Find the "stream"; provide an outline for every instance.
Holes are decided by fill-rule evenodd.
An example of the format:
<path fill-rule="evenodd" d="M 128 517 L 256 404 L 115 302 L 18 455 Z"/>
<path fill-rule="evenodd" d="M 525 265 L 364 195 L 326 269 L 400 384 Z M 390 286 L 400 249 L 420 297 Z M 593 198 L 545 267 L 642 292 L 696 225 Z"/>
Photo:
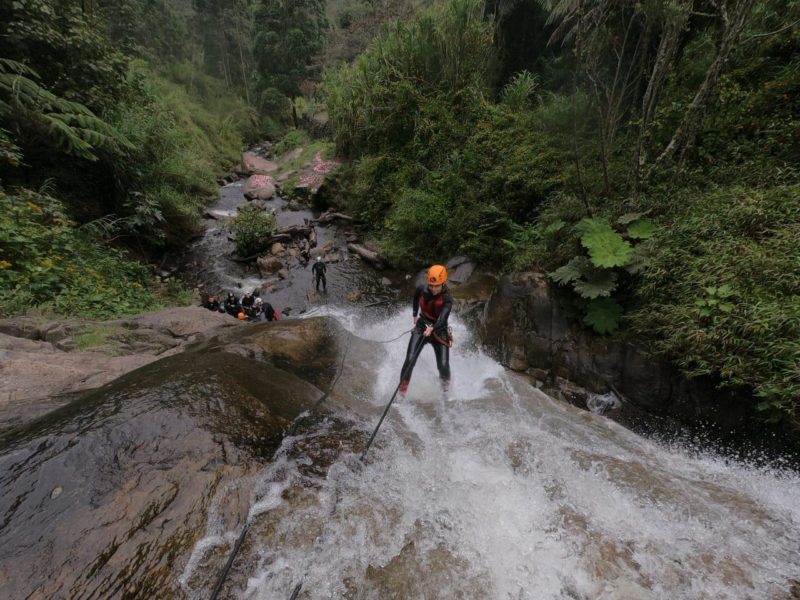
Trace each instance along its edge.
<path fill-rule="evenodd" d="M 432 352 L 423 351 L 406 398 L 391 410 L 362 469 L 346 443 L 326 468 L 316 469 L 302 449 L 313 445 L 316 439 L 339 435 L 322 427 L 285 439 L 272 464 L 257 476 L 251 500 L 249 539 L 234 564 L 230 585 L 220 597 L 269 600 L 288 597 L 301 585 L 297 598 L 496 599 L 795 599 L 800 568 L 800 477 L 796 472 L 732 462 L 710 452 L 668 447 L 636 435 L 612 421 L 554 400 L 532 387 L 527 379 L 504 369 L 472 344 L 467 327 L 456 318 L 452 401 L 440 399 Z M 320 307 L 310 313 L 331 315 L 362 339 L 386 340 L 409 325 L 411 311 L 395 308 L 367 320 L 358 310 Z M 394 388 L 405 350 L 405 339 L 388 344 L 365 377 L 374 381 L 367 401 L 375 406 L 375 419 L 355 423 L 367 436 Z M 204 538 L 198 543 L 181 580 L 188 597 L 205 597 L 192 585 L 201 559 L 216 547 L 217 556 L 229 554 L 239 531 L 221 529 L 219 516 L 212 511 Z"/>
<path fill-rule="evenodd" d="M 406 398 L 393 406 L 363 467 L 347 436 L 330 423 L 347 422 L 368 437 L 393 391 L 408 338 L 387 343 L 361 376 L 372 390 L 363 400 L 374 409 L 371 420 L 341 413 L 306 432 L 286 437 L 270 465 L 252 480 L 247 538 L 218 597 L 252 599 L 528 599 L 787 599 L 800 597 L 800 475 L 777 461 L 736 461 L 720 451 L 643 437 L 610 420 L 553 399 L 533 387 L 526 378 L 506 370 L 477 347 L 466 324 L 453 317 L 457 343 L 451 355 L 453 386 L 450 401 L 441 400 L 432 352 L 423 351 Z M 318 302 L 310 295 L 310 270 L 299 261 L 289 267 L 290 277 L 267 297 L 279 309 L 292 305 L 292 314 L 332 316 L 360 339 L 386 341 L 410 327 L 411 313 L 396 291 L 404 285 L 402 274 L 391 275 L 392 285 L 345 251 L 341 229 L 317 227 L 319 243 L 334 238 L 341 259 L 329 266 L 329 295 Z M 183 269 L 195 271 L 195 282 L 205 287 L 259 289 L 261 281 L 255 272 L 226 258 L 232 246 L 219 222 L 209 221 L 206 235 L 189 253 Z M 213 506 L 202 538 L 195 546 L 179 583 L 189 598 L 207 598 L 210 563 L 217 568 L 230 553 L 242 529 L 227 529 Z M 270 202 L 281 226 L 304 223 L 318 215 L 290 208 L 279 198 Z M 224 186 L 216 211 L 232 211 L 243 202 L 240 182 Z M 347 305 L 345 294 L 355 288 L 363 293 L 361 306 Z M 364 308 L 365 303 L 382 305 L 378 310 Z"/>

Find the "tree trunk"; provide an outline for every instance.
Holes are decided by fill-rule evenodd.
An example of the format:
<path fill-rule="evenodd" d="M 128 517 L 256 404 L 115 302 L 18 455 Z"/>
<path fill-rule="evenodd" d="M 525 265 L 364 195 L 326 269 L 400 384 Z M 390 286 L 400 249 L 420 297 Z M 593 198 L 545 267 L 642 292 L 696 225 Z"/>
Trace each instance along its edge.
<path fill-rule="evenodd" d="M 634 154 L 631 176 L 633 192 L 637 196 L 639 189 L 641 168 L 646 161 L 645 154 L 651 139 L 651 124 L 656 112 L 665 83 L 674 66 L 675 61 L 684 31 L 687 27 L 693 0 L 685 0 L 676 6 L 679 13 L 675 19 L 669 21 L 663 31 L 661 37 L 645 92 L 642 99 L 641 114 L 641 124 L 636 148 Z"/>
<path fill-rule="evenodd" d="M 678 164 L 683 164 L 696 139 L 698 133 L 702 125 L 707 111 L 716 93 L 719 79 L 726 64 L 735 48 L 739 37 L 748 19 L 755 0 L 725 0 L 720 2 L 717 8 L 720 19 L 720 31 L 716 54 L 706 73 L 704 80 L 687 110 L 682 121 L 674 133 L 671 140 L 656 162 L 656 166 L 677 160 Z"/>

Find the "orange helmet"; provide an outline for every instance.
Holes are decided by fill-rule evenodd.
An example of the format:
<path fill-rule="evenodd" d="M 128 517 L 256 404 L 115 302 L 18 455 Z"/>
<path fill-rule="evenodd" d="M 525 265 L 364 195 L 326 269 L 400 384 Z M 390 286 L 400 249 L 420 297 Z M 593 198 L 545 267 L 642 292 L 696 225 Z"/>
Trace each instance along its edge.
<path fill-rule="evenodd" d="M 244 312 L 239 312 L 241 313 L 238 313 L 237 317 L 239 320 L 243 320 L 246 319 L 246 316 Z"/>
<path fill-rule="evenodd" d="M 447 280 L 448 276 L 446 268 L 442 265 L 433 265 L 428 269 L 427 276 L 427 283 L 430 285 L 443 285 Z"/>

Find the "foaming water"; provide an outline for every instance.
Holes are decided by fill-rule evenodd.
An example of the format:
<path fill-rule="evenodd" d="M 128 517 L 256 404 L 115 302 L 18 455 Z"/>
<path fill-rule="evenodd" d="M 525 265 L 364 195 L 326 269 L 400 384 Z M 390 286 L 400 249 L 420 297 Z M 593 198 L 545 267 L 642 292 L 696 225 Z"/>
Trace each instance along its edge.
<path fill-rule="evenodd" d="M 453 378 L 450 402 L 441 399 L 433 352 L 425 347 L 415 369 L 407 398 L 394 404 L 362 469 L 354 453 L 341 454 L 322 477 L 303 470 L 303 456 L 288 457 L 293 438 L 259 479 L 251 516 L 271 514 L 269 532 L 252 540 L 257 548 L 243 597 L 250 599 L 288 598 L 299 583 L 303 586 L 298 598 L 345 598 L 630 599 L 641 598 L 734 599 L 791 598 L 790 579 L 800 576 L 800 477 L 789 471 L 749 466 L 646 440 L 607 419 L 552 400 L 472 347 L 466 327 L 454 318 L 456 345 L 450 356 Z M 361 338 L 385 341 L 412 327 L 409 309 L 365 321 L 359 314 L 326 310 Z M 396 386 L 408 336 L 385 345 L 385 355 L 377 357 L 373 401 L 377 409 L 385 404 Z M 212 517 L 202 545 L 231 543 Z M 301 497 L 284 492 L 294 487 L 311 491 Z M 367 436 L 375 423 L 361 424 Z"/>

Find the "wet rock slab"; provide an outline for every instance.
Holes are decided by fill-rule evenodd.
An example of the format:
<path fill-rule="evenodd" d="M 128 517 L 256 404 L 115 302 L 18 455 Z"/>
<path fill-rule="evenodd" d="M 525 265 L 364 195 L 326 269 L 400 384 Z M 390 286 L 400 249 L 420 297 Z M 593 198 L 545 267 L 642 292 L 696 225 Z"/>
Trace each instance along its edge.
<path fill-rule="evenodd" d="M 212 499 L 223 504 L 217 510 L 231 528 L 243 522 L 251 500 L 247 477 L 268 464 L 292 420 L 317 402 L 340 361 L 342 329 L 326 318 L 253 326 L 242 339 L 211 338 L 180 354 L 151 363 L 39 419 L 0 438 L 0 576 L 4 598 L 186 598 L 178 582 L 195 542 L 204 535 Z"/>
<path fill-rule="evenodd" d="M 227 316 L 196 307 L 166 309 L 116 321 L 98 322 L 73 320 L 56 323 L 38 323 L 33 319 L 25 317 L 0 321 L 0 426 L 0 433 L 47 412 L 68 401 L 60 397 L 97 388 L 125 374 L 163 357 L 182 351 L 186 344 L 224 328 L 241 326 L 239 322 Z M 87 335 L 96 336 L 99 344 L 81 352 L 76 341 Z"/>

